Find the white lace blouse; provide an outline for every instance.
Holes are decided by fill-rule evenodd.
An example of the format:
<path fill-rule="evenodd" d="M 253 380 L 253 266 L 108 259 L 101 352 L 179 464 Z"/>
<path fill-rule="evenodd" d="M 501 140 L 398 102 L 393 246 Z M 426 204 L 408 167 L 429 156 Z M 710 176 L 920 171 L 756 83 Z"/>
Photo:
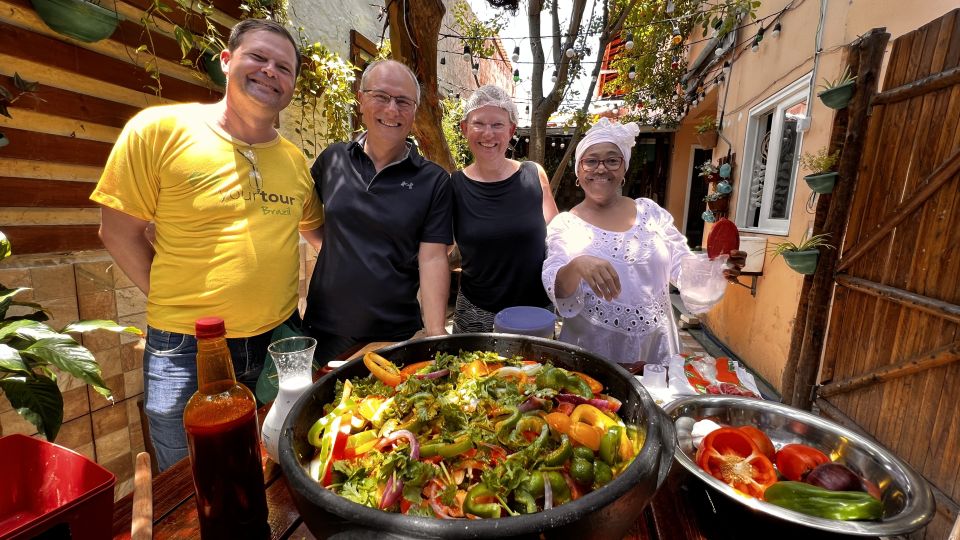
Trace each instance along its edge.
<path fill-rule="evenodd" d="M 640 361 L 666 364 L 671 356 L 679 352 L 679 337 L 669 296 L 669 283 L 676 282 L 680 272 L 680 260 L 691 254 L 684 237 L 673 224 L 672 216 L 652 200 L 641 198 L 636 200 L 637 215 L 635 225 L 625 232 L 613 232 L 598 228 L 567 212 L 560 213 L 549 225 L 547 238 L 548 250 L 542 273 L 544 287 L 564 320 L 559 340 L 582 347 L 615 363 L 630 364 Z M 598 297 L 582 280 L 575 294 L 567 298 L 556 298 L 555 284 L 558 271 L 579 255 L 590 255 L 608 260 L 619 275 L 622 289 L 618 298 L 608 302 Z"/>

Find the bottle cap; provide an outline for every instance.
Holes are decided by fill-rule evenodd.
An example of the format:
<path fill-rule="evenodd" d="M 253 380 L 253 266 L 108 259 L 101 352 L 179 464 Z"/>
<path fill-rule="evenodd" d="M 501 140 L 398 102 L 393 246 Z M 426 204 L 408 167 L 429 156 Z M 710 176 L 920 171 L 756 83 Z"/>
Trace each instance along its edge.
<path fill-rule="evenodd" d="M 218 317 L 203 317 L 196 320 L 195 325 L 196 338 L 200 339 L 221 337 L 225 335 L 225 327 L 223 319 Z"/>

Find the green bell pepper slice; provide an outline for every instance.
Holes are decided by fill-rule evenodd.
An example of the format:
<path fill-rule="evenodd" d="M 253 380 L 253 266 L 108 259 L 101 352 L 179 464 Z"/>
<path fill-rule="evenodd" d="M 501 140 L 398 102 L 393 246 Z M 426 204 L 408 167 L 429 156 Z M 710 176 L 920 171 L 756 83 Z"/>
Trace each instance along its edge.
<path fill-rule="evenodd" d="M 498 518 L 501 516 L 502 508 L 498 502 L 480 503 L 475 499 L 487 497 L 495 497 L 495 493 L 489 487 L 482 483 L 478 483 L 469 490 L 464 500 L 463 507 L 465 512 L 484 518 Z"/>
<path fill-rule="evenodd" d="M 883 518 L 883 507 L 881 502 L 866 492 L 842 491 L 833 491 L 801 482 L 789 481 L 780 481 L 767 488 L 764 493 L 764 500 L 769 503 L 812 516 L 840 520 L 877 520 Z"/>

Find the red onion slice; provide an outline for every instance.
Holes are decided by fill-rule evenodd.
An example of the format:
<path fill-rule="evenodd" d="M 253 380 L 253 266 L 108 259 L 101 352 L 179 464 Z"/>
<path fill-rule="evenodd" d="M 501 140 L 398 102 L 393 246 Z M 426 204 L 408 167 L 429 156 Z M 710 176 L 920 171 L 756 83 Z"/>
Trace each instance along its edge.
<path fill-rule="evenodd" d="M 553 495 L 552 486 L 549 478 L 546 473 L 542 473 L 544 481 L 544 510 L 550 510 L 553 506 Z"/>
<path fill-rule="evenodd" d="M 403 485 L 402 480 L 396 479 L 396 475 L 392 474 L 387 480 L 379 506 L 381 510 L 388 508 L 396 503 L 402 493 Z"/>
<path fill-rule="evenodd" d="M 450 371 L 447 367 L 439 370 L 424 374 L 419 374 L 415 376 L 419 379 L 434 379 L 442 377 L 449 375 Z"/>
<path fill-rule="evenodd" d="M 420 445 L 415 435 L 411 432 L 407 430 L 396 430 L 379 442 L 375 448 L 380 451 L 401 438 L 405 438 L 408 440 L 410 448 L 410 458 L 418 461 Z"/>

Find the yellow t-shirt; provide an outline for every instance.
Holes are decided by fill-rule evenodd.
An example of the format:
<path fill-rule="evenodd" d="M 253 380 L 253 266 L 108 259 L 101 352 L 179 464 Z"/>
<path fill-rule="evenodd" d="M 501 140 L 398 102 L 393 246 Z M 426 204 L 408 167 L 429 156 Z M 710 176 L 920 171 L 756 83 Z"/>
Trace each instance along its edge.
<path fill-rule="evenodd" d="M 228 337 L 249 337 L 274 328 L 291 315 L 298 301 L 299 258 L 299 230 L 312 230 L 323 224 L 323 210 L 302 152 L 281 136 L 268 143 L 247 145 L 215 127 L 212 107 L 194 103 L 147 108 L 136 115 L 125 127 L 111 153 L 99 183 L 90 198 L 97 203 L 156 224 L 156 254 L 151 267 L 146 321 L 152 328 L 193 335 L 196 318 L 215 315 L 224 318 Z"/>

